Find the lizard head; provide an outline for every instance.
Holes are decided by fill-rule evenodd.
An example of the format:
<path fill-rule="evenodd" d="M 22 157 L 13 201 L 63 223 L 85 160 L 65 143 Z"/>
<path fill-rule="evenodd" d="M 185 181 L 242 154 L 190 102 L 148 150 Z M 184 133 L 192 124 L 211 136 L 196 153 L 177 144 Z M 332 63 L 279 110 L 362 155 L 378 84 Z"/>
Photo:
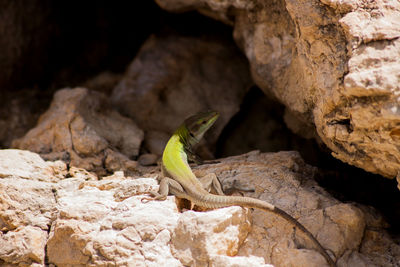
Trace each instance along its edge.
<path fill-rule="evenodd" d="M 201 112 L 194 115 L 186 119 L 183 124 L 187 130 L 188 132 L 188 136 L 186 137 L 190 140 L 188 140 L 191 145 L 198 143 L 203 136 L 206 131 L 212 126 L 219 116 L 219 113 L 215 111 L 209 111 L 205 112 Z"/>

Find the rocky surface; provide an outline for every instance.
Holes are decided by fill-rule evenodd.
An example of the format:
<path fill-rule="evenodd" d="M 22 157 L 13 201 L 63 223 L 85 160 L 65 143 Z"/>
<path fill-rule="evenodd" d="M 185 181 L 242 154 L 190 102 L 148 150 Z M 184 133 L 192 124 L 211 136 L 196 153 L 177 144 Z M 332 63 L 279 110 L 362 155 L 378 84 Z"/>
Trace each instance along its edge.
<path fill-rule="evenodd" d="M 209 143 L 214 144 L 218 136 L 231 117 L 237 112 L 245 92 L 252 83 L 245 58 L 241 56 L 237 48 L 226 40 L 214 38 L 186 37 L 170 35 L 166 36 L 152 36 L 146 41 L 129 67 L 120 83 L 113 89 L 112 100 L 122 113 L 134 119 L 142 129 L 146 129 L 145 146 L 149 152 L 160 155 L 165 143 L 170 135 L 184 119 L 200 111 L 212 109 L 220 111 L 220 117 L 214 128 L 207 134 L 206 138 Z"/>
<path fill-rule="evenodd" d="M 309 242 L 282 219 L 270 213 L 236 207 L 232 207 L 201 212 L 195 211 L 179 210 L 172 195 L 165 201 L 146 200 L 145 192 L 158 190 L 157 181 L 152 178 L 126 177 L 121 171 L 100 180 L 83 169 L 69 168 L 61 162 L 45 162 L 35 153 L 18 150 L 0 150 L 0 265 L 44 266 L 45 258 L 47 263 L 59 266 L 96 266 L 100 265 L 137 266 L 270 266 L 265 263 L 271 263 L 275 266 L 325 266 L 324 258 L 311 248 Z M 384 229 L 387 225 L 380 215 L 373 209 L 364 206 L 338 202 L 317 185 L 312 178 L 315 168 L 306 165 L 296 152 L 264 153 L 253 152 L 244 155 L 222 159 L 218 163 L 194 168 L 196 175 L 200 176 L 214 171 L 226 188 L 231 186 L 253 188 L 256 192 L 244 194 L 268 201 L 284 209 L 304 224 L 337 259 L 339 266 L 394 266 L 400 262 L 400 247 L 394 243 Z M 158 173 L 147 173 L 153 176 Z"/>
<path fill-rule="evenodd" d="M 138 156 L 140 147 L 143 137 L 143 131 L 137 127 L 134 122 L 111 109 L 104 94 L 83 88 L 75 89 L 64 89 L 56 92 L 50 107 L 40 118 L 36 127 L 30 130 L 24 137 L 14 140 L 12 146 L 16 148 L 25 149 L 39 153 L 43 157 L 49 159 L 61 159 L 67 162 L 72 166 L 80 167 L 90 171 L 101 173 L 118 170 L 135 170 L 136 162 L 130 160 Z"/>
<path fill-rule="evenodd" d="M 315 124 L 318 135 L 333 152 L 334 156 L 348 163 L 372 172 L 391 178 L 395 177 L 400 167 L 399 129 L 400 117 L 399 81 L 400 61 L 400 3 L 396 1 L 370 1 L 312 0 L 294 1 L 290 0 L 270 1 L 259 0 L 253 1 L 231 1 L 197 0 L 188 1 L 172 0 L 157 0 L 158 5 L 167 10 L 177 12 L 195 9 L 204 14 L 234 26 L 234 38 L 249 60 L 254 81 L 267 93 L 272 92 L 275 97 L 285 104 L 292 114 L 309 124 Z"/>

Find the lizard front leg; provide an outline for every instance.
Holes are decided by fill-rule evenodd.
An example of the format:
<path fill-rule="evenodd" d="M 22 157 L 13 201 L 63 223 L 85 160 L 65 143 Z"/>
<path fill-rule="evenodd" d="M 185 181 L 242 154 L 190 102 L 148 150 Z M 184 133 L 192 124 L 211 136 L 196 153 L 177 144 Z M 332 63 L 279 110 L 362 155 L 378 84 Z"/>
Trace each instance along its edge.
<path fill-rule="evenodd" d="M 175 180 L 168 177 L 165 177 L 161 178 L 158 192 L 152 192 L 148 193 L 154 198 L 145 198 L 141 200 L 165 200 L 169 193 L 170 193 L 177 196 L 185 194 L 183 187 L 176 181 Z"/>

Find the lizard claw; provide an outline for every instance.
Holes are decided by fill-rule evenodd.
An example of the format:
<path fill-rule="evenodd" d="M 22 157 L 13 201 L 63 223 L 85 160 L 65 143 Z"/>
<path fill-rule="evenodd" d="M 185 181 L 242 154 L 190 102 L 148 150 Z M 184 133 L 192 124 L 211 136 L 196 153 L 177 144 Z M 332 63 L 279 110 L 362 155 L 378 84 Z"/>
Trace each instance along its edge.
<path fill-rule="evenodd" d="M 146 197 L 144 198 L 142 198 L 141 201 L 143 203 L 147 203 L 154 199 L 155 198 Z"/>

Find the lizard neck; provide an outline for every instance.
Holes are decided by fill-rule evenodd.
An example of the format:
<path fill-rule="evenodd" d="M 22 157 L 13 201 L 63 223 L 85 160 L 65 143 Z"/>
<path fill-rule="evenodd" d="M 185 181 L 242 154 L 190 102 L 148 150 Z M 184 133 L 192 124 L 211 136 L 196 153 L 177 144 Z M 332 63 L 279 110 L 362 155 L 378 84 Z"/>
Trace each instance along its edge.
<path fill-rule="evenodd" d="M 170 139 L 167 144 L 164 150 L 162 158 L 162 163 L 165 169 L 171 177 L 179 181 L 189 180 L 195 178 L 193 179 L 197 179 L 196 178 L 191 169 L 188 163 L 187 156 L 185 152 L 185 146 L 182 141 L 182 137 L 176 132 Z"/>

